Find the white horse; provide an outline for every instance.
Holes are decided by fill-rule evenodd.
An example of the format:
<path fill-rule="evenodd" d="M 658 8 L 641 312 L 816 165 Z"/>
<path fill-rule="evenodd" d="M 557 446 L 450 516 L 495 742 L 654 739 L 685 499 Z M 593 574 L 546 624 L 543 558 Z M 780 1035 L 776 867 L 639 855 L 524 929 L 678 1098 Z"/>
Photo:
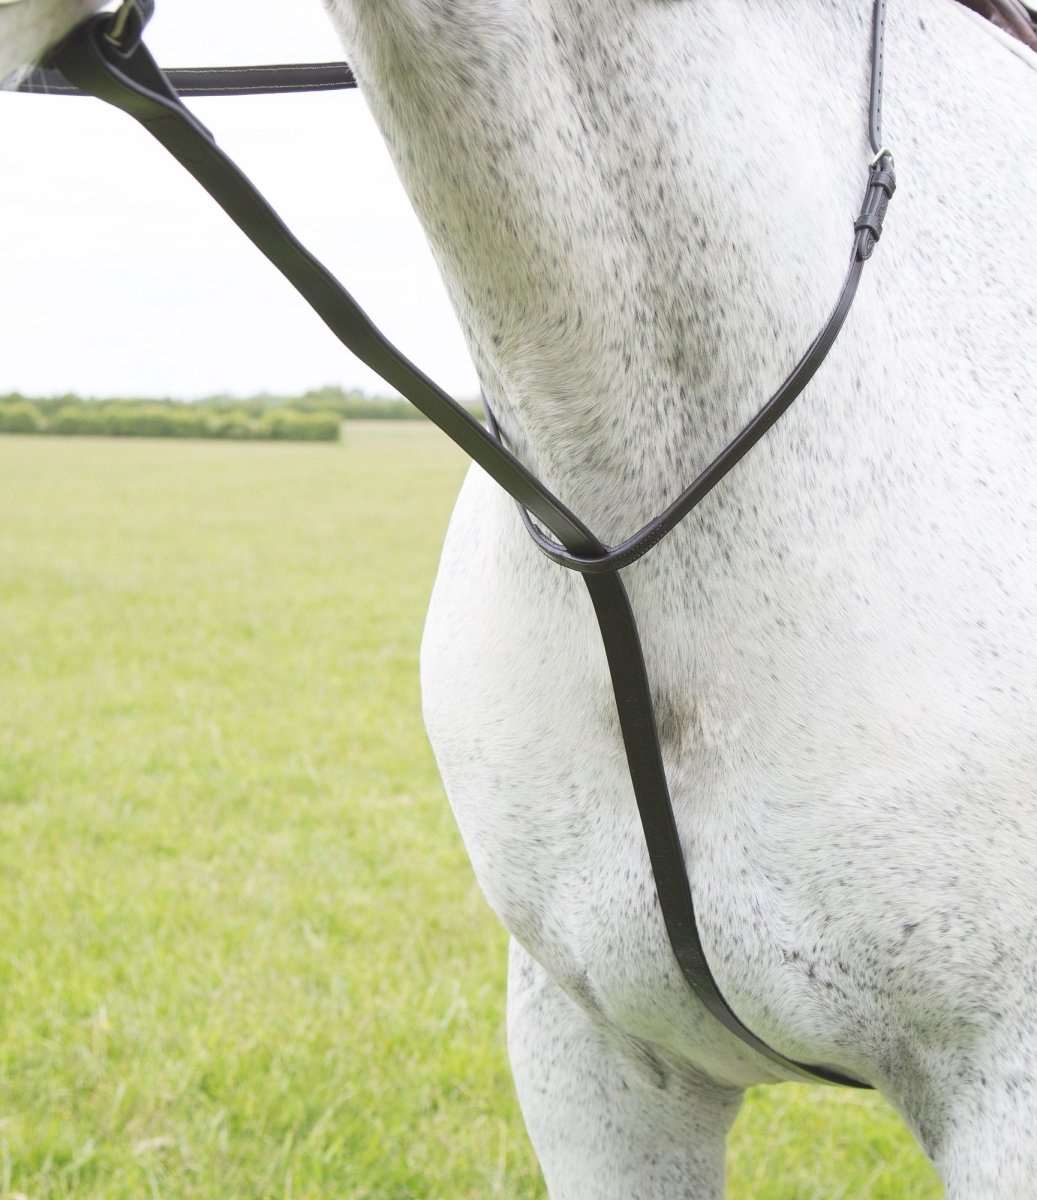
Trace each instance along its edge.
<path fill-rule="evenodd" d="M 676 812 L 708 957 L 723 993 L 753 1032 L 792 1059 L 828 1063 L 875 1086 L 898 1108 L 941 1174 L 949 1200 L 1031 1200 L 1037 1192 L 1037 508 L 1035 350 L 1037 307 L 1037 56 L 949 0 L 892 0 L 887 41 L 885 136 L 896 155 L 901 185 L 848 327 L 821 373 L 789 414 L 671 537 L 624 574 L 642 630 Z M 838 291 L 865 176 L 870 0 L 328 0 L 329 9 L 435 251 L 489 397 L 512 447 L 605 541 L 619 541 L 660 510 L 760 405 L 813 337 Z M 429 616 L 422 665 L 427 723 L 461 830 L 487 898 L 512 933 L 508 1040 L 522 1108 L 554 1200 L 715 1200 L 723 1194 L 724 1142 L 744 1088 L 782 1073 L 719 1026 L 692 997 L 667 943 L 624 760 L 601 644 L 582 581 L 539 556 L 521 529 L 511 501 L 473 469 L 455 510 Z M 94 0 L 25 0 L 0 7 L 0 71 L 26 60 L 97 4 Z"/>

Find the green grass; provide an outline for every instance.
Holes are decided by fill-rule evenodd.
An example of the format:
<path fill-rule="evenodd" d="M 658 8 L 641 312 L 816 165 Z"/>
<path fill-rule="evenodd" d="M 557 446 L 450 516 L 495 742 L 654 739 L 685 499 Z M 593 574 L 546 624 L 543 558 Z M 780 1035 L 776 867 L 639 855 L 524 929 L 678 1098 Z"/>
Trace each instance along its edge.
<path fill-rule="evenodd" d="M 477 894 L 420 725 L 416 650 L 443 529 L 464 466 L 460 455 L 425 424 L 347 425 L 341 446 L 0 438 L 0 1200 L 16 1197 L 399 1200 L 545 1196 L 514 1100 L 503 1047 L 504 937 Z M 930 1200 L 941 1192 L 924 1160 L 880 1100 L 822 1089 L 785 1088 L 753 1093 L 738 1122 L 730 1156 L 733 1200 L 833 1200 L 843 1196 Z"/>

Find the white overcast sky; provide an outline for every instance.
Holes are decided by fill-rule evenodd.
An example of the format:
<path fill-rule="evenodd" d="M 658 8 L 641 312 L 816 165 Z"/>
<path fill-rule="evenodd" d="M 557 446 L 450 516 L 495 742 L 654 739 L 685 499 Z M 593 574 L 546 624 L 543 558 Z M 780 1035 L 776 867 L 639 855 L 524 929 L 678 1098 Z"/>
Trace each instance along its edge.
<path fill-rule="evenodd" d="M 215 393 L 295 393 L 328 383 L 386 394 L 390 389 L 357 363 L 181 167 L 131 119 L 93 99 L 0 95 L 0 393 L 197 397 Z M 306 96 L 191 100 L 192 108 L 269 199 L 296 235 L 328 265 L 396 344 L 434 379 L 463 400 L 477 393 L 475 376 L 427 246 L 360 95 L 354 91 Z M 161 0 L 146 40 L 162 66 L 180 66 L 340 59 L 343 51 L 318 0 Z"/>

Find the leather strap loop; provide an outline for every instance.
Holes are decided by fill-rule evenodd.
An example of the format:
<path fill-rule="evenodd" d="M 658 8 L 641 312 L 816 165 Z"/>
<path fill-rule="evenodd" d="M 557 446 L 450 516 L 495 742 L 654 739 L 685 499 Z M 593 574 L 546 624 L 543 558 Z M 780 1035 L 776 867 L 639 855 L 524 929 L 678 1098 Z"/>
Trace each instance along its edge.
<path fill-rule="evenodd" d="M 892 158 L 888 153 L 882 155 L 872 164 L 869 182 L 861 212 L 853 226 L 859 232 L 855 244 L 855 256 L 862 261 L 870 257 L 881 235 L 885 215 L 896 186 Z"/>

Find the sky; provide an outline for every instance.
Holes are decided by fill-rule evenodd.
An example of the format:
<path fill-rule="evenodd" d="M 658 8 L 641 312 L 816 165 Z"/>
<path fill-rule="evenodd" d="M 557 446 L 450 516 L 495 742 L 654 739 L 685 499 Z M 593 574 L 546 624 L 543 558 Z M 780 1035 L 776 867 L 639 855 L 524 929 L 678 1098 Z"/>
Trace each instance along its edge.
<path fill-rule="evenodd" d="M 94 99 L 0 95 L 0 393 L 196 398 L 214 394 L 293 394 L 328 384 L 391 395 L 391 390 L 351 356 L 182 168 L 130 118 Z M 430 376 L 461 400 L 477 395 L 476 377 L 422 233 L 358 91 L 288 97 L 212 98 L 187 102 L 302 241 L 325 262 L 395 343 Z M 345 54 L 318 0 L 161 0 L 145 40 L 160 64 L 168 67 L 341 59 Z"/>

